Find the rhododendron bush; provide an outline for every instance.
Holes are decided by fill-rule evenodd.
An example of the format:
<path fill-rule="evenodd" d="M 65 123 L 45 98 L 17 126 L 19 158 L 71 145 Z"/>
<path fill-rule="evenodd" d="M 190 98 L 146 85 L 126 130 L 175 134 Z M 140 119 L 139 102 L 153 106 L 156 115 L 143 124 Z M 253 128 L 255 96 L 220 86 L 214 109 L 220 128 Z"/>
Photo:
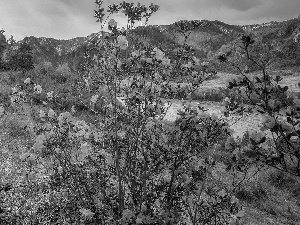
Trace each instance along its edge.
<path fill-rule="evenodd" d="M 266 55 L 260 55 L 260 57 L 255 57 L 251 55 L 251 45 L 255 42 L 250 35 L 244 35 L 240 41 L 240 47 L 245 52 L 244 57 L 260 68 L 261 74 L 256 75 L 251 78 L 244 73 L 239 66 L 232 61 L 229 55 L 222 54 L 218 56 L 219 60 L 224 63 L 227 63 L 239 70 L 241 75 L 238 79 L 233 79 L 228 82 L 228 88 L 234 89 L 240 93 L 249 104 L 247 108 L 243 105 L 234 105 L 228 102 L 227 115 L 233 112 L 248 113 L 257 112 L 263 114 L 263 123 L 262 132 L 254 133 L 250 139 L 251 142 L 246 154 L 252 158 L 256 158 L 258 161 L 263 162 L 269 166 L 286 172 L 296 176 L 300 176 L 299 133 L 299 98 L 288 97 L 288 87 L 280 84 L 282 77 L 278 75 L 272 77 L 268 71 L 268 67 L 270 60 Z M 272 137 L 271 142 L 267 148 L 263 145 L 266 141 L 266 131 L 270 132 Z M 263 47 L 267 47 L 266 43 Z"/>
<path fill-rule="evenodd" d="M 54 90 L 46 93 L 41 86 L 26 78 L 23 84 L 12 89 L 11 102 L 23 105 L 30 103 L 33 109 L 33 99 L 44 96 L 44 100 L 35 114 L 35 142 L 21 158 L 25 162 L 43 166 L 49 179 L 48 185 L 55 202 L 40 206 L 31 217 L 38 223 L 45 223 L 46 217 L 54 224 L 221 224 L 233 224 L 243 216 L 244 211 L 235 195 L 239 187 L 266 164 L 299 176 L 299 100 L 295 98 L 286 111 L 287 121 L 281 120 L 277 116 L 281 111 L 282 95 L 288 88 L 280 86 L 278 76 L 273 83 L 265 68 L 261 66 L 263 76 L 252 81 L 241 72 L 242 77 L 237 80 L 228 81 L 228 87 L 244 94 L 248 103 L 253 103 L 251 108 L 226 99 L 226 116 L 232 113 L 242 114 L 255 110 L 265 114 L 264 129 L 275 135 L 272 151 L 264 146 L 267 137 L 264 132 L 257 132 L 238 140 L 234 139 L 226 120 L 207 114 L 202 107 L 190 107 L 191 94 L 200 87 L 201 83 L 215 73 L 209 70 L 209 64 L 201 62 L 192 55 L 193 49 L 185 43 L 190 32 L 201 24 L 193 22 L 191 27 L 178 23 L 178 28 L 185 38 L 182 49 L 178 49 L 175 62 L 168 59 L 163 50 L 157 47 L 153 47 L 144 42 L 131 42 L 130 30 L 134 28 L 135 23 L 145 18 L 146 22 L 159 7 L 152 4 L 148 7 L 138 4 L 123 3 L 110 5 L 107 10 L 109 14 L 105 20 L 101 0 L 97 0 L 95 15 L 102 28 L 107 20 L 110 34 L 102 32 L 101 38 L 91 45 L 85 56 L 84 70 L 80 74 L 82 88 L 87 90 L 91 101 L 87 107 L 95 120 L 91 123 L 79 119 L 75 116 L 76 110 L 73 106 L 70 112 L 62 112 L 54 109 L 60 94 Z M 163 120 L 167 110 L 165 97 L 170 83 L 176 77 L 189 84 L 185 90 L 187 99 L 175 122 L 169 123 Z M 117 22 L 109 17 L 121 11 L 128 17 L 128 29 L 118 28 Z M 248 58 L 254 61 L 249 55 L 248 48 L 253 42 L 244 38 L 242 42 Z M 228 55 L 219 55 L 221 62 L 228 62 Z M 53 210 L 53 216 L 43 215 L 43 211 Z M 97 57 L 91 55 L 90 50 L 97 51 Z M 126 85 L 122 85 L 122 80 L 130 78 Z M 54 212 L 53 206 L 61 209 Z M 121 96 L 125 99 L 123 104 L 120 100 Z"/>
<path fill-rule="evenodd" d="M 119 6 L 115 5 L 110 6 L 108 11 L 112 14 L 121 10 L 128 16 L 130 24 L 127 30 L 117 28 L 117 23 L 113 19 L 108 23 L 111 34 L 107 40 L 103 35 L 100 42 L 93 46 L 99 52 L 96 70 L 90 56 L 86 54 L 86 70 L 80 75 L 90 96 L 90 110 L 97 118 L 92 125 L 80 120 L 68 112 L 56 112 L 50 107 L 56 104 L 58 96 L 53 91 L 45 93 L 40 85 L 32 83 L 27 77 L 22 85 L 12 90 L 12 102 L 33 104 L 31 99 L 44 94 L 43 108 L 36 113 L 35 142 L 29 151 L 22 156 L 24 161 L 42 163 L 50 179 L 49 186 L 65 198 L 66 202 L 73 202 L 74 206 L 73 212 L 77 212 L 79 216 L 57 215 L 50 221 L 78 221 L 97 224 L 159 224 L 178 223 L 207 224 L 214 220 L 216 224 L 223 224 L 234 220 L 241 216 L 238 200 L 233 196 L 234 188 L 218 180 L 218 168 L 226 167 L 224 160 L 216 161 L 218 157 L 214 154 L 215 144 L 224 141 L 231 133 L 225 122 L 208 116 L 198 116 L 198 109 L 186 106 L 179 119 L 173 124 L 166 124 L 162 119 L 167 110 L 161 97 L 162 92 L 172 77 L 192 77 L 191 86 L 186 90 L 191 94 L 209 74 L 206 70 L 206 65 L 201 66 L 196 58 L 188 56 L 191 50 L 185 43 L 182 50 L 178 50 L 178 60 L 173 66 L 161 49 L 152 47 L 143 43 L 128 43 L 127 33 L 134 25 L 135 21 L 148 17 L 159 8 L 153 5 L 147 7 L 123 2 Z M 124 88 L 120 87 L 121 80 L 130 76 L 134 77 L 134 82 Z M 104 102 L 104 114 L 95 110 L 101 95 Z M 96 1 L 100 9 L 95 14 L 102 23 L 103 10 L 100 1 Z M 125 95 L 125 105 L 118 104 L 119 94 Z M 68 204 L 61 203 L 62 210 L 68 211 Z M 181 26 L 182 32 L 188 32 L 191 28 Z M 122 50 L 127 53 L 125 58 L 121 56 Z M 35 220 L 42 222 L 43 218 L 36 217 Z M 103 97 L 103 89 L 107 93 Z"/>

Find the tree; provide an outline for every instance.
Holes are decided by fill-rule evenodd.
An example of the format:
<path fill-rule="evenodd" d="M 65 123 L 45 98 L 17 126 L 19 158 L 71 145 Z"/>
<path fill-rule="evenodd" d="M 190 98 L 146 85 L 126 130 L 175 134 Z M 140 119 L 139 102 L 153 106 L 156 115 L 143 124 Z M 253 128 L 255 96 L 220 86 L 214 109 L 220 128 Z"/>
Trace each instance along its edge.
<path fill-rule="evenodd" d="M 6 47 L 7 43 L 6 42 L 6 38 L 3 33 L 0 33 L 0 54 L 2 59 L 2 54 Z"/>
<path fill-rule="evenodd" d="M 0 32 L 0 69 L 2 69 L 6 66 L 4 66 L 3 57 L 6 47 L 7 47 L 6 38 L 3 33 L 5 32 L 2 29 Z"/>
<path fill-rule="evenodd" d="M 7 41 L 8 45 L 11 47 L 17 46 L 16 45 L 17 43 L 13 36 L 11 34 L 11 36 Z"/>
<path fill-rule="evenodd" d="M 33 61 L 33 56 L 32 47 L 26 43 L 25 42 L 21 42 L 17 50 L 11 56 L 9 60 L 9 65 L 11 69 L 18 70 L 22 70 L 24 74 L 24 72 L 30 70 L 34 68 Z"/>

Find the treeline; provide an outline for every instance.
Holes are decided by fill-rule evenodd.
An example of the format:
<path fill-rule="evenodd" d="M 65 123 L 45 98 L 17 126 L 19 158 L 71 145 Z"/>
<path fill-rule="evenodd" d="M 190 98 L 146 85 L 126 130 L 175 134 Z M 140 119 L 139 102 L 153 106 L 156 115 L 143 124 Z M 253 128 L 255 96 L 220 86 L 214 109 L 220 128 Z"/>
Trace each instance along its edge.
<path fill-rule="evenodd" d="M 0 71 L 5 71 L 9 70 L 22 71 L 24 72 L 30 70 L 34 68 L 33 57 L 33 50 L 31 46 L 26 43 L 22 41 L 17 42 L 12 35 L 8 40 L 3 33 L 6 31 L 2 30 L 0 32 Z"/>

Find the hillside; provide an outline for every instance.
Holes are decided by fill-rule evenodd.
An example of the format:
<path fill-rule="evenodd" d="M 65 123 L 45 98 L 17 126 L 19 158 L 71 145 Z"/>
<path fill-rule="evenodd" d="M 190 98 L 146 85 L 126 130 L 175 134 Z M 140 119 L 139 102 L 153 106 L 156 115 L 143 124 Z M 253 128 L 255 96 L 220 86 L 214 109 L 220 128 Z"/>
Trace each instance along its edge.
<path fill-rule="evenodd" d="M 47 61 L 52 63 L 54 67 L 55 66 L 56 66 L 63 61 L 67 62 L 70 57 L 74 58 L 73 53 L 78 51 L 81 47 L 86 39 L 85 37 L 79 37 L 67 40 L 57 40 L 57 39 L 41 37 L 37 38 L 33 36 L 29 36 L 31 37 L 26 37 L 22 40 L 24 41 L 30 45 L 33 49 L 33 59 L 35 64 L 36 64 Z"/>
<path fill-rule="evenodd" d="M 272 21 L 272 22 L 260 24 L 256 24 L 247 26 L 241 26 L 243 30 L 244 30 L 254 38 L 255 42 L 251 49 L 252 53 L 256 54 L 257 58 L 263 60 L 260 54 L 269 53 L 271 60 L 269 64 L 269 68 L 276 69 L 287 69 L 291 67 L 298 67 L 300 64 L 300 17 L 281 22 Z M 262 44 L 265 47 L 261 48 Z"/>
<path fill-rule="evenodd" d="M 86 37 L 78 37 L 67 40 L 59 40 L 51 38 L 39 37 L 39 38 L 32 36 L 22 39 L 33 48 L 34 58 L 34 63 L 38 64 L 46 61 L 50 62 L 55 66 L 64 63 L 68 63 L 71 69 L 76 69 L 76 65 L 81 59 L 85 48 L 88 41 L 92 39 L 96 40 L 100 37 L 94 33 Z M 243 29 L 239 27 L 226 24 L 219 21 L 208 21 L 205 20 L 199 21 L 201 25 L 193 31 L 190 35 L 187 43 L 195 49 L 195 55 L 200 58 L 205 58 L 209 52 L 215 52 L 223 45 L 235 39 L 243 33 Z M 183 35 L 176 31 L 176 23 L 169 25 L 138 27 L 129 34 L 136 39 L 143 39 L 155 46 L 160 47 L 165 50 L 167 54 L 171 57 L 174 49 L 182 45 L 184 40 Z M 190 23 L 190 21 L 182 21 L 185 23 Z"/>
<path fill-rule="evenodd" d="M 298 66 L 300 62 L 299 52 L 300 34 L 300 17 L 282 22 L 274 22 L 259 24 L 241 26 L 231 25 L 218 21 L 210 21 L 206 20 L 196 21 L 181 21 L 168 25 L 153 25 L 138 27 L 130 32 L 128 35 L 136 40 L 142 40 L 147 42 L 154 46 L 164 49 L 166 55 L 172 59 L 174 56 L 174 50 L 183 44 L 184 40 L 184 36 L 178 30 L 178 25 L 181 23 L 191 27 L 192 22 L 197 22 L 200 26 L 193 30 L 190 34 L 187 40 L 187 44 L 191 46 L 195 49 L 195 56 L 201 59 L 212 58 L 226 46 L 232 47 L 242 35 L 250 32 L 254 39 L 258 39 L 269 46 L 275 63 L 273 67 L 282 68 L 292 66 Z M 78 37 L 67 40 L 59 40 L 51 38 L 29 36 L 22 40 L 28 43 L 33 49 L 34 56 L 33 58 L 35 65 L 44 62 L 51 62 L 53 66 L 57 66 L 61 64 L 67 63 L 72 70 L 76 70 L 78 65 L 83 60 L 83 54 L 89 41 L 93 39 L 96 40 L 100 37 L 96 32 L 86 37 Z M 261 52 L 258 42 L 256 51 Z M 218 66 L 216 70 L 222 70 Z"/>

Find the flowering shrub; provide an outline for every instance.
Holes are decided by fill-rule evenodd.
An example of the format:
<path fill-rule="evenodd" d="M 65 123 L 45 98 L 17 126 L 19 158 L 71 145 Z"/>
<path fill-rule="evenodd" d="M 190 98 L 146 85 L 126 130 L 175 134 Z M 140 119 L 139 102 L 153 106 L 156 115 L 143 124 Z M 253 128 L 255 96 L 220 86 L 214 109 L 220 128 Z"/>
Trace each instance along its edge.
<path fill-rule="evenodd" d="M 41 85 L 31 83 L 31 79 L 26 79 L 21 89 L 16 88 L 12 90 L 12 101 L 22 103 L 30 102 L 32 107 L 32 99 L 43 95 L 44 107 L 48 109 L 39 109 L 35 127 L 36 137 L 34 144 L 28 151 L 24 159 L 43 163 L 50 180 L 48 184 L 56 197 L 54 203 L 49 202 L 34 211 L 43 218 L 36 218 L 37 222 L 45 221 L 48 215 L 41 213 L 44 209 L 52 210 L 58 206 L 70 215 L 61 215 L 54 213 L 50 223 L 71 223 L 75 222 L 83 224 L 231 224 L 243 216 L 243 211 L 235 193 L 245 178 L 240 178 L 239 174 L 251 176 L 247 171 L 254 161 L 244 156 L 253 156 L 253 147 L 258 148 L 265 141 L 265 136 L 258 133 L 251 136 L 251 145 L 248 149 L 242 142 L 235 141 L 226 122 L 208 114 L 200 107 L 196 108 L 189 105 L 184 105 L 184 111 L 179 112 L 179 118 L 173 123 L 167 123 L 162 119 L 166 112 L 164 105 L 163 94 L 168 92 L 168 86 L 173 78 L 180 79 L 190 85 L 184 91 L 187 97 L 205 80 L 215 73 L 209 71 L 207 63 L 200 64 L 199 59 L 192 56 L 193 49 L 185 43 L 189 32 L 200 25 L 193 21 L 193 27 L 186 27 L 183 23 L 176 24 L 185 38 L 184 46 L 176 51 L 176 61 L 169 60 L 162 50 L 141 42 L 133 43 L 128 42 L 129 31 L 135 23 L 143 18 L 147 20 L 159 7 L 152 4 L 148 7 L 123 2 L 118 5 L 112 4 L 107 11 L 111 14 L 123 11 L 128 17 L 128 30 L 117 28 L 117 23 L 112 19 L 107 24 L 111 32 L 106 39 L 104 35 L 94 48 L 98 51 L 98 57 L 92 57 L 86 52 L 86 67 L 81 76 L 81 88 L 86 90 L 90 100 L 87 109 L 95 114 L 95 122 L 89 123 L 76 119 L 73 114 L 77 111 L 72 107 L 72 113 L 56 111 L 52 105 L 57 102 L 57 96 L 52 92 L 45 93 Z M 96 0 L 99 9 L 94 13 L 97 20 L 102 23 L 104 15 L 101 0 Z M 277 101 L 264 104 L 271 111 L 277 110 Z M 121 81 L 132 76 L 133 80 L 129 85 L 121 87 Z M 103 100 L 103 112 L 97 111 L 95 105 Z M 291 127 L 281 124 L 283 132 L 291 131 Z M 121 95 L 125 96 L 125 105 L 117 100 Z M 243 84 L 244 80 L 240 80 L 238 84 Z M 232 107 L 228 107 L 228 111 L 232 111 Z M 230 99 L 226 101 L 231 104 Z"/>
<path fill-rule="evenodd" d="M 241 39 L 241 46 L 244 51 L 245 58 L 261 70 L 261 74 L 255 76 L 251 79 L 241 70 L 240 66 L 231 61 L 229 55 L 221 55 L 218 57 L 221 62 L 227 63 L 239 70 L 241 75 L 239 79 L 233 79 L 228 84 L 228 88 L 236 88 L 240 93 L 244 93 L 243 98 L 252 106 L 245 109 L 243 105 L 236 105 L 230 104 L 225 113 L 228 114 L 234 112 L 257 112 L 264 115 L 262 131 L 268 131 L 272 133 L 271 146 L 265 146 L 266 136 L 264 133 L 253 133 L 250 138 L 251 144 L 246 154 L 252 159 L 255 158 L 269 166 L 296 176 L 300 176 L 300 171 L 299 142 L 300 138 L 299 123 L 299 99 L 296 97 L 287 98 L 288 87 L 279 85 L 282 77 L 278 75 L 272 77 L 267 70 L 267 66 L 271 59 L 262 54 L 260 58 L 256 58 L 249 53 L 254 40 L 249 36 L 243 36 Z"/>

